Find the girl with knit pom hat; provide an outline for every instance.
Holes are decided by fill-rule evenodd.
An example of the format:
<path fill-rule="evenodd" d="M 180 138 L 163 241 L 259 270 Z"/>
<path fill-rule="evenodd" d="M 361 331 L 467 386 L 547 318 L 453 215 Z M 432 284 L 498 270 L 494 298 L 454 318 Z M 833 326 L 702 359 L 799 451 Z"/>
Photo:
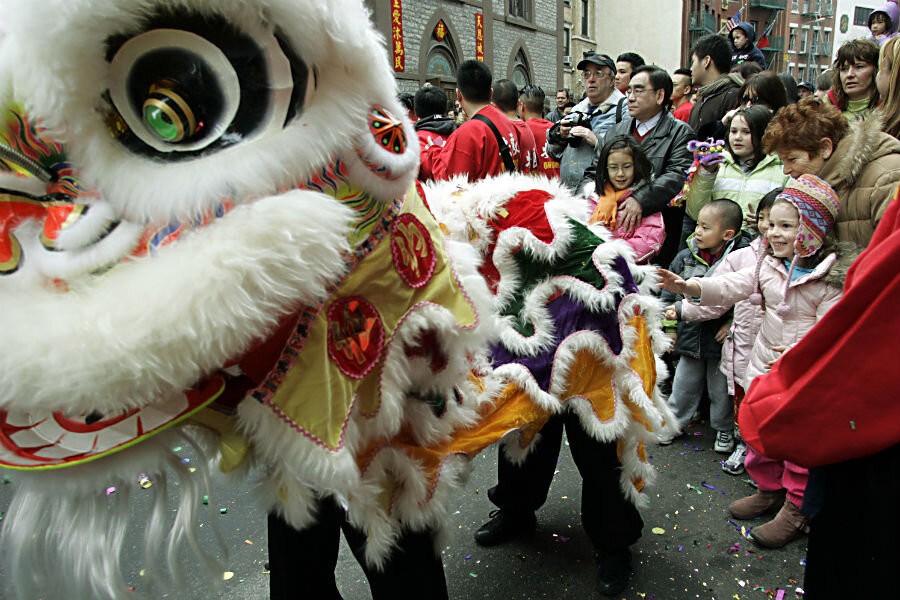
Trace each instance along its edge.
<path fill-rule="evenodd" d="M 755 269 L 747 269 L 713 278 L 684 280 L 671 272 L 660 269 L 660 287 L 685 296 L 702 305 L 722 306 L 746 299 L 764 308 L 763 323 L 755 341 L 743 384 L 747 390 L 755 377 L 769 370 L 782 354 L 795 345 L 840 298 L 844 275 L 855 255 L 853 251 L 837 244 L 831 234 L 839 207 L 839 200 L 830 185 L 813 175 L 802 175 L 799 179 L 791 181 L 778 196 L 770 211 L 768 228 Z M 751 535 L 760 546 L 780 547 L 808 532 L 807 519 L 800 511 L 808 477 L 806 469 L 790 462 L 771 459 L 760 454 L 749 446 L 745 464 L 746 470 L 758 484 L 758 492 L 735 502 L 728 508 L 736 519 L 750 519 L 778 510 L 775 519 L 752 530 Z"/>

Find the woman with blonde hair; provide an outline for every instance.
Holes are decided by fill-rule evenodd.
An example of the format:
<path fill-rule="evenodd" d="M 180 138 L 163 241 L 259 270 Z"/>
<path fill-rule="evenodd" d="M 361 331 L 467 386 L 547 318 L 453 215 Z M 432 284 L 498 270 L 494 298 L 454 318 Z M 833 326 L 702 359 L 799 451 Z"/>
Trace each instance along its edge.
<path fill-rule="evenodd" d="M 839 49 L 833 65 L 833 79 L 832 88 L 826 96 L 826 101 L 839 109 L 849 122 L 870 114 L 878 105 L 879 95 L 875 85 L 875 76 L 878 66 L 879 48 L 873 41 L 865 39 L 854 39 L 843 44 Z"/>
<path fill-rule="evenodd" d="M 900 138 L 900 69 L 894 70 L 893 66 L 900 61 L 900 37 L 892 37 L 881 47 L 879 61 L 879 68 L 876 78 L 876 85 L 881 98 L 880 112 L 883 119 L 883 131 L 896 138 Z"/>

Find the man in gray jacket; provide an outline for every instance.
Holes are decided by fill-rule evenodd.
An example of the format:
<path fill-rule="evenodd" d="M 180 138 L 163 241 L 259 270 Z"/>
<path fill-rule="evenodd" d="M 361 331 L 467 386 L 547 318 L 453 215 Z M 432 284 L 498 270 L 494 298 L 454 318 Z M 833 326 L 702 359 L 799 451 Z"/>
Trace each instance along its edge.
<path fill-rule="evenodd" d="M 624 97 L 615 87 L 616 64 L 607 54 L 589 54 L 576 66 L 581 70 L 586 92 L 586 98 L 576 105 L 572 112 L 548 132 L 548 154 L 560 162 L 560 180 L 573 190 L 577 188 L 592 160 L 597 142 L 616 121 L 617 106 Z M 577 124 L 579 122 L 590 123 L 590 127 Z"/>
<path fill-rule="evenodd" d="M 673 83 L 668 73 L 656 66 L 645 65 L 634 70 L 626 92 L 628 111 L 619 123 L 615 123 L 606 133 L 605 139 L 628 134 L 637 139 L 653 166 L 654 179 L 649 184 L 638 189 L 626 200 L 624 216 L 621 225 L 634 231 L 643 217 L 661 211 L 666 229 L 666 240 L 654 263 L 667 267 L 678 251 L 684 211 L 684 207 L 672 207 L 668 204 L 681 189 L 686 177 L 686 171 L 692 163 L 692 154 L 686 146 L 694 137 L 693 130 L 685 123 L 674 118 L 669 110 Z M 601 139 L 591 165 L 586 171 L 582 185 L 595 179 L 599 150 L 604 143 Z"/>

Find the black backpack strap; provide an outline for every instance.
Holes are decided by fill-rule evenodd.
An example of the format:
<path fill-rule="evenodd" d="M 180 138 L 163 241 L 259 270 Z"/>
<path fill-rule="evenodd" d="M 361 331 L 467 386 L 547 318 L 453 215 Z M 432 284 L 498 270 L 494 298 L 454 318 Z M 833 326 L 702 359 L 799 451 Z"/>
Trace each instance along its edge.
<path fill-rule="evenodd" d="M 617 105 L 616 112 L 616 123 L 620 123 L 622 121 L 623 113 L 623 108 L 628 98 L 624 97 L 619 100 Z"/>
<path fill-rule="evenodd" d="M 515 164 L 512 159 L 510 151 L 508 146 L 501 135 L 499 131 L 490 119 L 481 114 L 477 114 L 472 117 L 472 119 L 480 121 L 488 125 L 495 137 L 499 148 L 499 152 L 507 172 L 513 172 L 517 171 Z"/>

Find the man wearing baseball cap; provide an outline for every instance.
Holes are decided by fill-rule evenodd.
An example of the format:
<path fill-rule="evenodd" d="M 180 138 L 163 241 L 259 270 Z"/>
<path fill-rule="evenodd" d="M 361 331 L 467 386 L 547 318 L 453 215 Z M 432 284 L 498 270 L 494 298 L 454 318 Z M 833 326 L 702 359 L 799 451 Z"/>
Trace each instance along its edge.
<path fill-rule="evenodd" d="M 548 132 L 549 155 L 560 162 L 560 178 L 565 185 L 575 190 L 583 178 L 585 170 L 590 164 L 598 141 L 616 121 L 617 109 L 620 101 L 624 101 L 624 95 L 615 88 L 616 65 L 612 58 L 605 54 L 591 53 L 586 54 L 583 60 L 578 63 L 577 68 L 582 71 L 582 79 L 586 95 L 585 99 L 578 103 L 571 113 Z"/>

